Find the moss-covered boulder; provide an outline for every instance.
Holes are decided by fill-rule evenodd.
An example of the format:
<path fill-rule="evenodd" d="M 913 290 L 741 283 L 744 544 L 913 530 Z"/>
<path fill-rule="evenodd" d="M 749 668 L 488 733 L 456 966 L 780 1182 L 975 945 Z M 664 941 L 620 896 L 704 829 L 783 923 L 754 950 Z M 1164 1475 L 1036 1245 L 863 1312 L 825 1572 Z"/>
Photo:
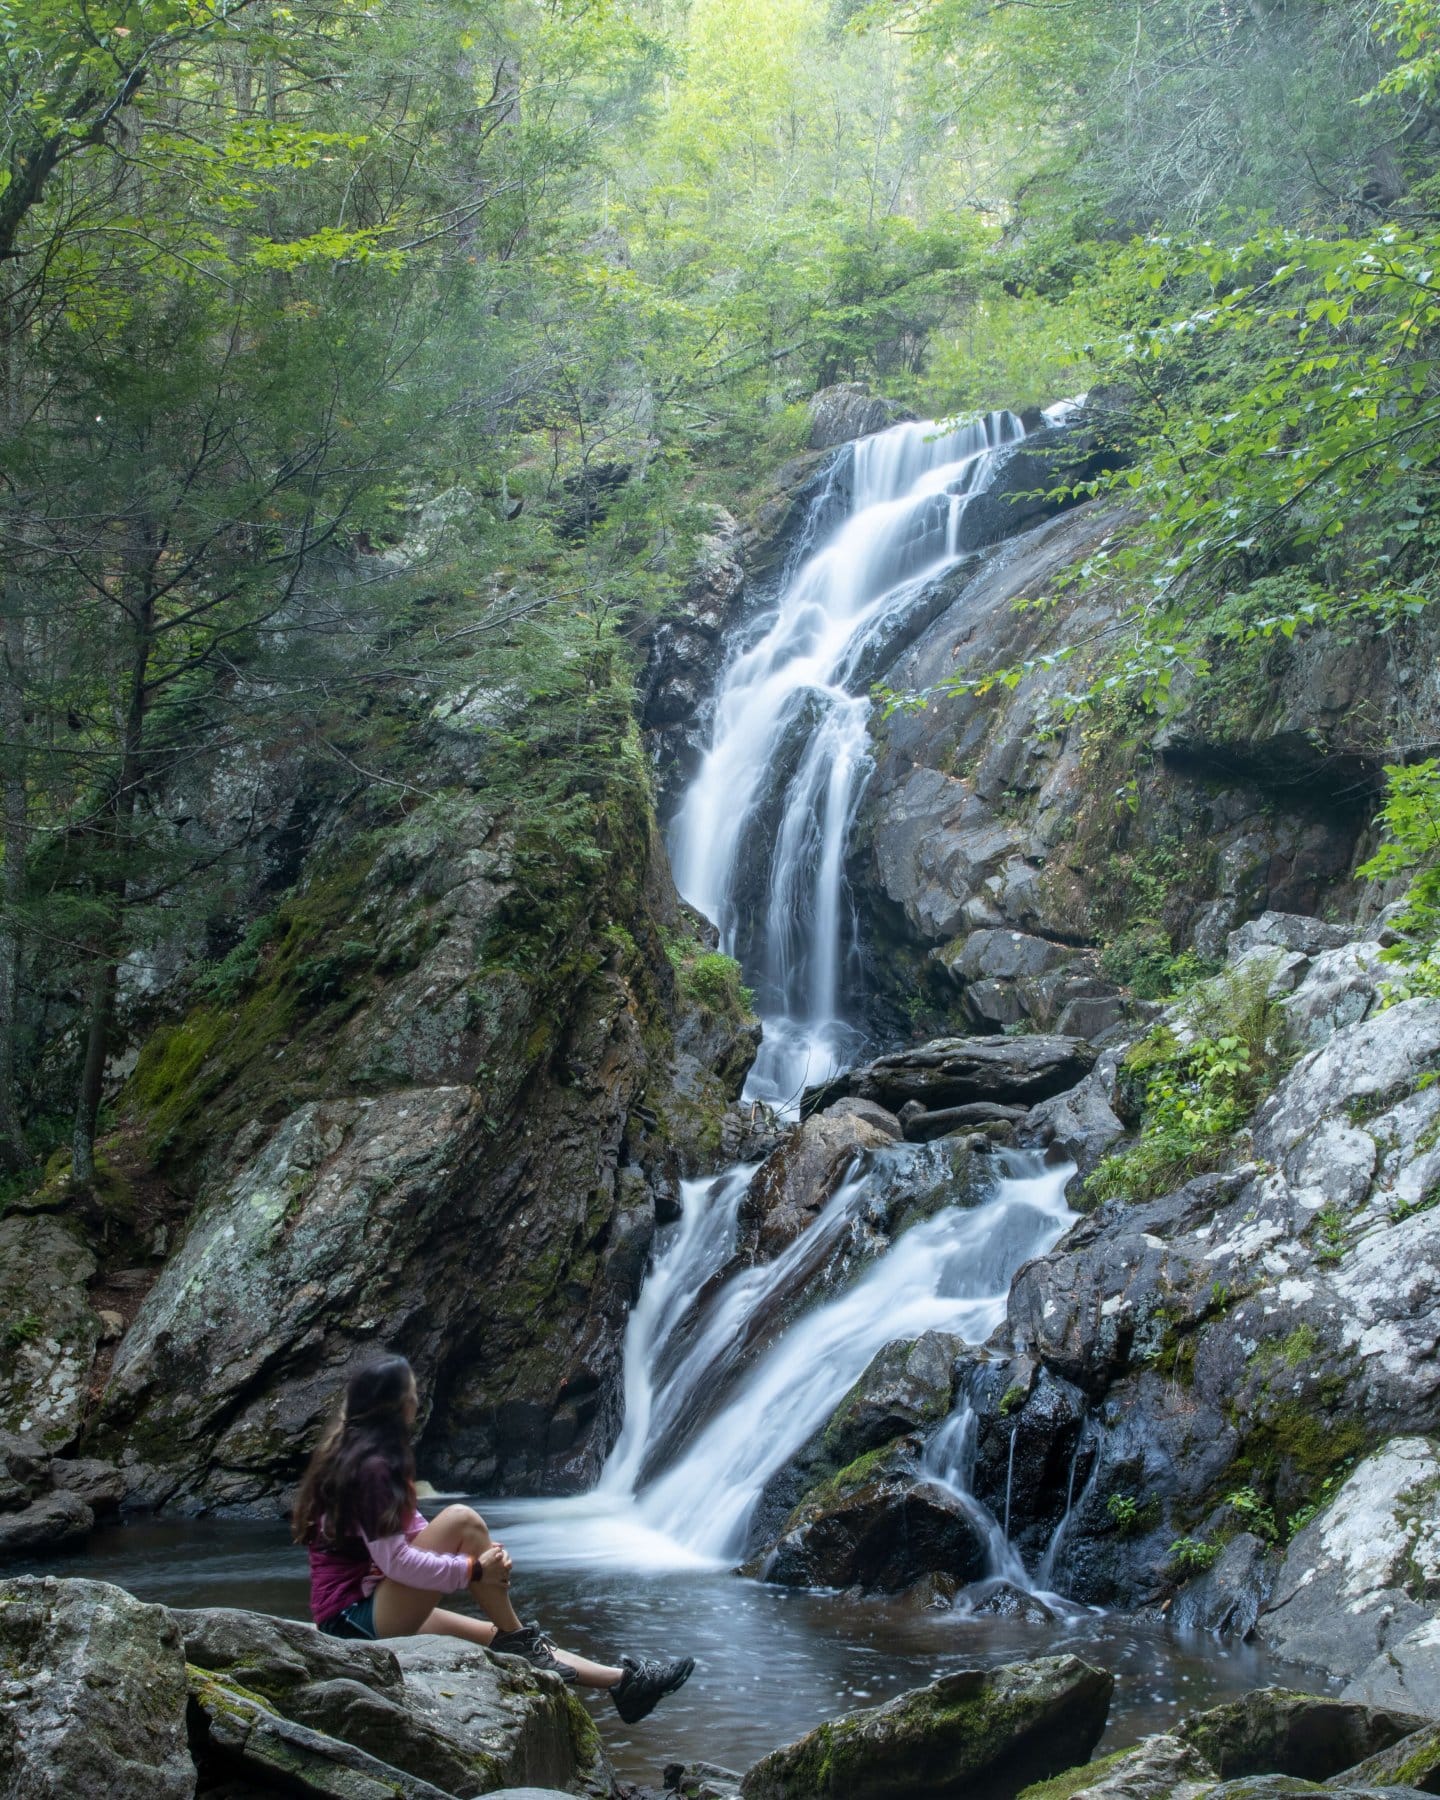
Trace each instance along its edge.
<path fill-rule="evenodd" d="M 1332 1784 L 1406 1785 L 1422 1793 L 1440 1794 L 1440 1723 L 1433 1723 L 1345 1770 Z"/>
<path fill-rule="evenodd" d="M 1216 1782 L 1215 1770 L 1190 1746 L 1171 1736 L 1161 1735 L 1147 1738 L 1138 1745 L 1027 1788 L 1017 1800 L 1201 1800 L 1213 1790 Z"/>
<path fill-rule="evenodd" d="M 925 1688 L 909 1691 L 882 1706 L 831 1721 L 758 1762 L 746 1773 L 740 1789 L 745 1800 L 1010 1800 L 1021 1787 L 1086 1760 L 1103 1731 L 1114 1677 L 1069 1655 L 952 1674 Z"/>
<path fill-rule="evenodd" d="M 1183 1723 L 1175 1735 L 1198 1751 L 1223 1779 L 1261 1774 L 1288 1775 L 1318 1782 L 1336 1776 L 1369 1756 L 1386 1749 L 1422 1726 L 1424 1721 L 1414 1716 L 1325 1696 L 1270 1687 L 1250 1692 Z"/>

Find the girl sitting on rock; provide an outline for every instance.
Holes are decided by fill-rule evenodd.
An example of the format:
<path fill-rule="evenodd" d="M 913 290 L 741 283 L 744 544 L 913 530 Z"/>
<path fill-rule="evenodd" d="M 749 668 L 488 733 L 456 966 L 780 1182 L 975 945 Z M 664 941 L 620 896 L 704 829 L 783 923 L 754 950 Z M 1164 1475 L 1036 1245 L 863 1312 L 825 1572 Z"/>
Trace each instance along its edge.
<path fill-rule="evenodd" d="M 361 1368 L 347 1383 L 342 1413 L 322 1438 L 302 1481 L 293 1514 L 294 1537 L 309 1550 L 312 1614 L 320 1630 L 334 1636 L 371 1639 L 433 1633 L 456 1636 L 523 1659 L 572 1683 L 608 1691 L 623 1721 L 634 1724 L 690 1676 L 694 1661 L 621 1658 L 618 1668 L 592 1662 L 559 1649 L 536 1624 L 523 1625 L 509 1598 L 511 1559 L 473 1508 L 448 1505 L 430 1523 L 417 1511 L 412 1431 L 419 1403 L 413 1372 L 404 1357 L 388 1355 Z M 440 1608 L 438 1599 L 466 1587 L 487 1621 Z"/>

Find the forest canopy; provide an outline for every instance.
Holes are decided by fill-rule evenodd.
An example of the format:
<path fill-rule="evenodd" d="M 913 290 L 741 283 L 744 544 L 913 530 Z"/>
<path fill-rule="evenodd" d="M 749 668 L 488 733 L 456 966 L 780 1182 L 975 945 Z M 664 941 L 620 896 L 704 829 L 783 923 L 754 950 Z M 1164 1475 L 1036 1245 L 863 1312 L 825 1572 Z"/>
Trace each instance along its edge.
<path fill-rule="evenodd" d="M 1440 28 L 1427 0 L 1070 0 L 1051 6 L 956 0 L 499 0 L 495 3 L 13 0 L 0 6 L 4 139 L 0 162 L 0 837 L 0 1151 L 14 1170 L 55 1149 L 91 1178 L 121 973 L 179 907 L 207 911 L 249 826 L 240 777 L 229 838 L 187 830 L 186 771 L 298 743 L 361 780 L 413 788 L 394 722 L 415 695 L 463 685 L 519 760 L 625 734 L 636 623 L 664 604 L 712 519 L 802 446 L 816 389 L 862 379 L 929 416 L 1046 402 L 1105 383 L 1126 396 L 1132 529 L 1101 571 L 1133 592 L 1112 671 L 1156 704 L 1216 628 L 1267 635 L 1362 614 L 1382 627 L 1433 591 L 1440 245 Z M 26 1092 L 19 1065 L 68 1007 L 73 1064 L 44 1091 L 74 1093 L 73 1112 Z"/>

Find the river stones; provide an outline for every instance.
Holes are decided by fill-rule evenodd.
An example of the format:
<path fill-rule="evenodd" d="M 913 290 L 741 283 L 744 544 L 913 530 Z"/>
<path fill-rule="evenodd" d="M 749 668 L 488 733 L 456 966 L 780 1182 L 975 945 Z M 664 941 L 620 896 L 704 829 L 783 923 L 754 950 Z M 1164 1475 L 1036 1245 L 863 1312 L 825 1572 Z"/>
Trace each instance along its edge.
<path fill-rule="evenodd" d="M 1174 1735 L 1195 1749 L 1224 1780 L 1259 1774 L 1277 1774 L 1317 1781 L 1335 1777 L 1421 1728 L 1425 1722 L 1418 1717 L 1313 1694 L 1269 1688 L 1256 1690 L 1185 1722 Z"/>
<path fill-rule="evenodd" d="M 801 1112 L 810 1115 L 846 1095 L 876 1100 L 894 1112 L 913 1099 L 930 1111 L 984 1101 L 1030 1105 L 1074 1086 L 1095 1063 L 1095 1052 L 1081 1038 L 1036 1034 L 1018 1037 L 944 1038 L 892 1054 L 805 1092 Z"/>
<path fill-rule="evenodd" d="M 55 1800 L 59 1796 L 104 1796 L 106 1800 L 189 1800 L 195 1791 L 195 1771 L 187 1748 L 185 1661 L 180 1632 L 166 1609 L 141 1603 L 122 1590 L 102 1582 L 21 1578 L 0 1581 L 0 1788 L 9 1800 Z"/>
<path fill-rule="evenodd" d="M 909 1690 L 884 1705 L 833 1720 L 755 1763 L 740 1784 L 743 1800 L 919 1800 L 1010 1800 L 1020 1787 L 1085 1761 L 1102 1733 L 1113 1687 L 1113 1676 L 1070 1655 L 951 1674 L 924 1688 Z"/>

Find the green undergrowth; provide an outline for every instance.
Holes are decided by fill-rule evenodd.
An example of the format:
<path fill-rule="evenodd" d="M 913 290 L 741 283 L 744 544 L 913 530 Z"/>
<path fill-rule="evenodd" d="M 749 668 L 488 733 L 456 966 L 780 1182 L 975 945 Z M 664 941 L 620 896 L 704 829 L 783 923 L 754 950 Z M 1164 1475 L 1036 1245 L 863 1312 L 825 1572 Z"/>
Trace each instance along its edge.
<path fill-rule="evenodd" d="M 1149 1200 L 1169 1192 L 1196 1176 L 1222 1167 L 1236 1154 L 1236 1139 L 1260 1100 L 1277 1084 L 1291 1057 L 1284 1014 L 1269 993 L 1275 967 L 1269 958 L 1196 984 L 1168 1016 L 1126 1053 L 1121 1070 L 1122 1104 L 1139 1117 L 1140 1135 L 1136 1142 L 1102 1160 L 1083 1186 L 1083 1201 L 1090 1208 L 1112 1199 Z"/>

